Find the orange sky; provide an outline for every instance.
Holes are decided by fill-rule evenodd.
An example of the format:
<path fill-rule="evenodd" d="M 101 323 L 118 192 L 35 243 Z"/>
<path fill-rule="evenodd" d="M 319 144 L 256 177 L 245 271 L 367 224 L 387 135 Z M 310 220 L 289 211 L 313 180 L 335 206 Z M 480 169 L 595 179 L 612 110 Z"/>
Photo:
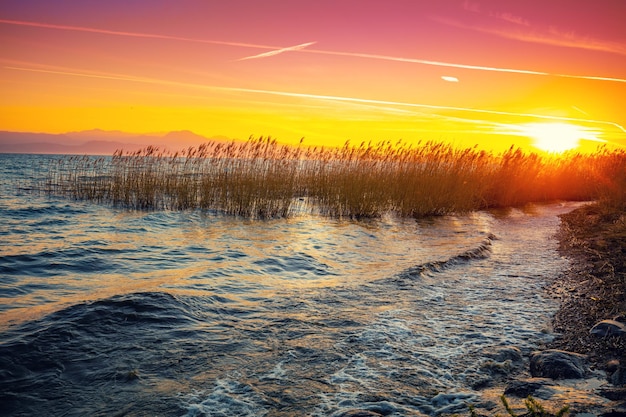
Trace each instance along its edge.
<path fill-rule="evenodd" d="M 119 130 L 138 133 L 190 130 L 207 137 L 220 136 L 244 139 L 252 135 L 270 135 L 284 142 L 296 142 L 303 136 L 308 144 L 338 145 L 349 139 L 354 142 L 388 140 L 448 140 L 464 146 L 478 144 L 495 150 L 533 142 L 527 133 L 544 124 L 573 126 L 583 144 L 594 146 L 600 143 L 626 145 L 626 113 L 623 109 L 626 86 L 626 2 L 622 0 L 556 0 L 544 1 L 472 0 L 404 1 L 330 0 L 306 1 L 206 0 L 63 1 L 2 0 L 0 10 L 0 130 L 58 133 L 90 129 Z"/>

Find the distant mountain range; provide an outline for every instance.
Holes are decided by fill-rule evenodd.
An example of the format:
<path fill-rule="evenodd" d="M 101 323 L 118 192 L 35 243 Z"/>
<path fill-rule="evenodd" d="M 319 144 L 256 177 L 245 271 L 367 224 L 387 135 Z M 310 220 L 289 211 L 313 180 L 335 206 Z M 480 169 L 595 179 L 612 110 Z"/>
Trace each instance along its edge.
<path fill-rule="evenodd" d="M 93 130 L 56 134 L 0 131 L 0 153 L 66 154 L 77 154 L 110 155 L 120 148 L 126 151 L 134 151 L 152 145 L 171 150 L 179 150 L 192 146 L 196 147 L 203 143 L 210 142 L 228 142 L 233 140 L 226 137 L 214 137 L 208 138 L 189 131 L 176 131 L 164 133 L 136 134 L 119 131 L 107 131 L 97 129 Z"/>

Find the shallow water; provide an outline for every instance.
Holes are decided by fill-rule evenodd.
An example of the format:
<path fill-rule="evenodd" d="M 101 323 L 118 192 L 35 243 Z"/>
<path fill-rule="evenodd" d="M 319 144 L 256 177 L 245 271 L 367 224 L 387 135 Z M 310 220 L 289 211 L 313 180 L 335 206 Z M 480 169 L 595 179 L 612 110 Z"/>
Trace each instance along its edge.
<path fill-rule="evenodd" d="M 492 375 L 485 365 L 498 349 L 514 346 L 526 353 L 551 337 L 545 331 L 558 304 L 544 296 L 542 288 L 568 264 L 556 251 L 557 215 L 573 209 L 574 203 L 543 205 L 497 213 L 484 212 L 416 221 L 389 218 L 365 222 L 336 221 L 308 215 L 287 220 L 247 221 L 199 212 L 134 212 L 36 195 L 24 189 L 30 177 L 41 175 L 40 163 L 50 156 L 0 155 L 0 398 L 0 415 L 328 416 L 354 409 L 367 409 L 391 416 L 434 415 L 443 412 L 465 412 L 467 402 L 480 402 L 480 386 L 489 385 Z"/>

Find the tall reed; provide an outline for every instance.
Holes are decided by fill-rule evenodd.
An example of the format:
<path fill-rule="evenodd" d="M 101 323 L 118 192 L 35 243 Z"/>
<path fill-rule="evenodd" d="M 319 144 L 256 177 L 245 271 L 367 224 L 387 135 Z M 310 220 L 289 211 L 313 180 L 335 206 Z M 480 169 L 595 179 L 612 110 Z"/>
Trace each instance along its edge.
<path fill-rule="evenodd" d="M 498 154 L 473 148 L 459 149 L 445 143 L 427 142 L 411 146 L 401 142 L 361 143 L 358 147 L 347 142 L 342 148 L 331 148 L 281 145 L 271 138 L 262 137 L 245 142 L 211 143 L 173 153 L 151 146 L 133 153 L 118 151 L 110 158 L 78 157 L 63 158 L 49 168 L 45 189 L 48 193 L 135 209 L 199 209 L 249 218 L 261 219 L 287 217 L 297 212 L 315 212 L 335 218 L 373 218 L 389 213 L 404 217 L 419 217 L 554 200 L 604 200 L 626 207 L 626 152 L 602 148 L 593 154 L 568 153 L 550 156 L 525 152 L 517 148 Z"/>

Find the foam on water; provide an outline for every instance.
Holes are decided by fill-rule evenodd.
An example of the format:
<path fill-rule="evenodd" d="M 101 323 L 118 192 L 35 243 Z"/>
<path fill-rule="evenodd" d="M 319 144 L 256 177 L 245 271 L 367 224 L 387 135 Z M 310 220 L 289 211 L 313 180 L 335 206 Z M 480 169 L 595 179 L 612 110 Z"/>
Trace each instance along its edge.
<path fill-rule="evenodd" d="M 236 379 L 224 378 L 215 381 L 215 388 L 210 393 L 201 395 L 193 394 L 200 402 L 189 405 L 186 416 L 191 417 L 201 416 L 230 417 L 249 417 L 264 416 L 268 414 L 268 410 L 262 405 L 267 403 L 263 396 L 256 392 L 251 386 L 240 383 Z"/>
<path fill-rule="evenodd" d="M 219 217 L 200 212 L 131 212 L 79 202 L 68 202 L 8 189 L 7 176 L 16 176 L 31 156 L 23 156 L 20 163 L 5 160 L 0 198 L 0 275 L 0 412 L 4 415 L 42 414 L 75 415 L 97 414 L 220 416 L 339 416 L 353 409 L 368 410 L 390 416 L 433 415 L 445 412 L 464 412 L 467 402 L 481 402 L 482 388 L 498 383 L 499 372 L 516 366 L 512 358 L 521 358 L 551 337 L 545 330 L 557 305 L 543 296 L 543 287 L 567 265 L 556 253 L 557 216 L 575 206 L 554 204 L 500 214 L 485 212 L 415 221 L 388 218 L 369 222 L 333 221 L 313 216 L 263 222 Z"/>

